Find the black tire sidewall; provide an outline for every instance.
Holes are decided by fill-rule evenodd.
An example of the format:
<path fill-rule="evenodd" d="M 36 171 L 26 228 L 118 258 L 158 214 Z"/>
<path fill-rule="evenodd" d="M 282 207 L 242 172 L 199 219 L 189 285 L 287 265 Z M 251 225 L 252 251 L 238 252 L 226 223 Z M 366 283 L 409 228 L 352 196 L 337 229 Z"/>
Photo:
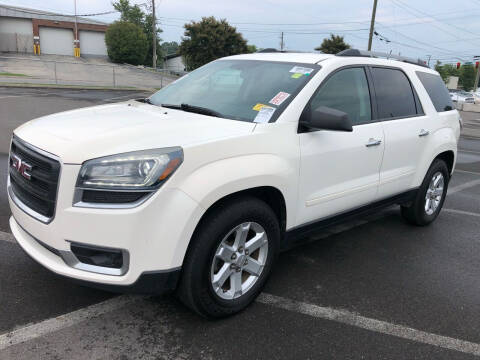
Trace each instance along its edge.
<path fill-rule="evenodd" d="M 436 159 L 429 169 L 419 190 L 417 196 L 414 206 L 415 206 L 415 215 L 417 222 L 421 225 L 425 225 L 429 224 L 434 221 L 439 214 L 442 208 L 447 195 L 448 187 L 450 176 L 446 163 L 442 160 Z M 425 210 L 425 199 L 428 188 L 433 176 L 438 172 L 442 173 L 444 180 L 444 192 L 441 200 L 437 208 L 433 214 L 428 215 Z"/>
<path fill-rule="evenodd" d="M 257 297 L 266 282 L 278 253 L 280 245 L 280 230 L 279 223 L 272 209 L 264 202 L 255 198 L 247 198 L 233 201 L 226 205 L 218 208 L 205 219 L 196 233 L 193 240 L 193 245 L 189 252 L 188 266 L 185 270 L 192 273 L 186 275 L 191 277 L 190 281 L 191 301 L 195 303 L 195 309 L 203 315 L 210 317 L 221 317 L 235 313 L 243 309 Z M 266 264 L 259 278 L 248 292 L 236 299 L 230 300 L 222 299 L 215 293 L 210 280 L 211 265 L 216 251 L 220 243 L 228 232 L 244 222 L 255 222 L 259 224 L 265 229 L 268 239 L 268 252 Z"/>

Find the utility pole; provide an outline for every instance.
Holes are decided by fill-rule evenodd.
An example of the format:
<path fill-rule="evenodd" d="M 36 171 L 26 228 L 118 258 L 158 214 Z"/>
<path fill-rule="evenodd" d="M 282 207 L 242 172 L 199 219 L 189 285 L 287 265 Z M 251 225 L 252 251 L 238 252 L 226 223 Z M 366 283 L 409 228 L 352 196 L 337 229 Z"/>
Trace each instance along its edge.
<path fill-rule="evenodd" d="M 281 39 L 280 46 L 280 50 L 283 51 L 284 47 L 284 32 L 281 32 Z"/>
<path fill-rule="evenodd" d="M 74 55 L 75 57 L 79 57 L 80 56 L 79 51 L 79 41 L 78 37 L 77 18 L 77 13 L 76 0 L 74 0 L 74 33 L 75 31 L 74 38 Z"/>
<path fill-rule="evenodd" d="M 155 7 L 155 0 L 152 0 L 152 23 L 153 39 L 152 50 L 153 48 L 152 60 L 153 64 L 152 65 L 155 70 L 156 68 L 157 61 L 156 46 L 156 42 L 157 38 L 156 31 L 156 26 Z"/>
<path fill-rule="evenodd" d="M 373 34 L 374 30 L 375 20 L 377 4 L 377 0 L 374 0 L 374 4 L 373 5 L 371 21 L 370 28 L 368 46 L 368 51 L 371 51 Z"/>
<path fill-rule="evenodd" d="M 432 55 L 427 55 L 428 59 L 427 64 L 428 67 L 430 67 L 430 62 Z"/>

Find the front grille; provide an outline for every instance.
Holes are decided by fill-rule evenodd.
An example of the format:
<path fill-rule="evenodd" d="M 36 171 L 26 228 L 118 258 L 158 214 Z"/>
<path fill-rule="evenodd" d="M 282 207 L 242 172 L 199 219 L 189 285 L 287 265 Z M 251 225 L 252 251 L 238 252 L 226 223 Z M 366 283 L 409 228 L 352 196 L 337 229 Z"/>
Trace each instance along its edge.
<path fill-rule="evenodd" d="M 10 184 L 13 192 L 20 201 L 29 208 L 45 217 L 50 218 L 54 216 L 57 194 L 57 189 L 60 171 L 60 163 L 52 158 L 39 153 L 16 137 L 13 137 L 11 147 L 9 165 Z M 14 162 L 13 155 L 21 159 L 22 163 L 26 163 L 31 166 L 29 173 L 31 176 L 29 180 L 24 176 L 13 166 Z"/>

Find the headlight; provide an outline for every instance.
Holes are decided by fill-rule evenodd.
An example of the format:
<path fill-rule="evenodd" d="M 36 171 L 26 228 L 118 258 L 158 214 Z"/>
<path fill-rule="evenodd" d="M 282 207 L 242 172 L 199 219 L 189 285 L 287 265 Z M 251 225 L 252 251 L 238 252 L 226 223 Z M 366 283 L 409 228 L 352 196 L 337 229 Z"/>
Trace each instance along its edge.
<path fill-rule="evenodd" d="M 125 153 L 94 159 L 87 161 L 82 165 L 77 182 L 77 188 L 88 189 L 121 190 L 130 190 L 149 191 L 157 189 L 179 166 L 183 160 L 183 150 L 179 147 L 168 148 Z"/>

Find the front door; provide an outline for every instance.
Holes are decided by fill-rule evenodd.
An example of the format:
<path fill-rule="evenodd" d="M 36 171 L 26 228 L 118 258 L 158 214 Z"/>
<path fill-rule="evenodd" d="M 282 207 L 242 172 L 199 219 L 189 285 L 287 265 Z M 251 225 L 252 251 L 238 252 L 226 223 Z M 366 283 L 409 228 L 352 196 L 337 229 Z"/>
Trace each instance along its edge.
<path fill-rule="evenodd" d="M 372 121 L 372 110 L 369 84 L 364 67 L 351 67 L 337 70 L 322 83 L 308 105 L 313 109 L 323 105 L 347 113 L 353 124 L 353 132 L 339 132 L 323 130 L 301 133 L 299 135 L 301 158 L 297 225 L 303 224 L 360 207 L 374 201 L 377 195 L 379 180 L 379 175 L 384 149 L 384 137 L 382 124 Z"/>

